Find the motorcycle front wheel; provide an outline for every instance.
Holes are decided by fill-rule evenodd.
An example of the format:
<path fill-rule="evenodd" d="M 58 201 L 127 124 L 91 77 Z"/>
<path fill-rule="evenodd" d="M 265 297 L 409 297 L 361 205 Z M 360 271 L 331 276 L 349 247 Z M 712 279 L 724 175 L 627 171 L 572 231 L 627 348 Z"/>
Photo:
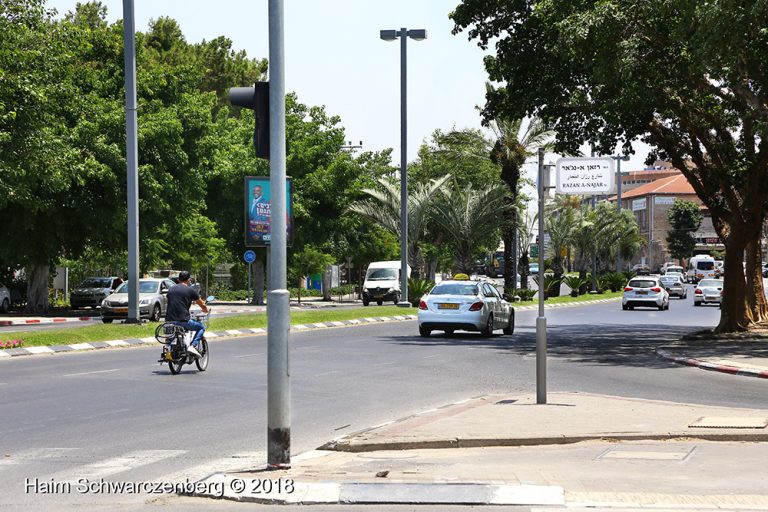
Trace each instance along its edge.
<path fill-rule="evenodd" d="M 209 356 L 207 340 L 204 338 L 200 340 L 199 348 L 198 349 L 201 354 L 201 357 L 196 359 L 195 363 L 199 371 L 204 371 L 208 368 Z"/>
<path fill-rule="evenodd" d="M 170 371 L 173 375 L 179 374 L 184 363 L 181 361 L 177 362 L 173 361 L 169 361 L 168 363 Z"/>

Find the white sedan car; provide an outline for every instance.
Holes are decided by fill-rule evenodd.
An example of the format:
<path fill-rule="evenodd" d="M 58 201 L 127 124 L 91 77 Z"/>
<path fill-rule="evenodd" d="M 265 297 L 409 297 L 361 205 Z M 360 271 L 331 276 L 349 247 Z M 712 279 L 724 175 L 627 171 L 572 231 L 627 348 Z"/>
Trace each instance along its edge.
<path fill-rule="evenodd" d="M 723 279 L 703 279 L 698 284 L 694 290 L 694 306 L 698 306 L 709 303 L 721 304 L 723 288 Z"/>
<path fill-rule="evenodd" d="M 9 289 L 0 282 L 0 313 L 6 313 L 10 310 L 11 298 Z"/>
<path fill-rule="evenodd" d="M 631 310 L 635 307 L 655 307 L 661 310 L 669 310 L 669 294 L 657 276 L 639 276 L 630 280 L 624 290 L 622 304 L 622 310 Z"/>
<path fill-rule="evenodd" d="M 419 331 L 421 336 L 428 337 L 433 330 L 441 330 L 450 335 L 456 330 L 479 331 L 485 336 L 491 336 L 496 329 L 503 329 L 504 334 L 511 335 L 514 331 L 514 309 L 499 293 L 495 286 L 487 282 L 464 280 L 446 280 L 438 284 L 420 300 L 418 313 Z"/>

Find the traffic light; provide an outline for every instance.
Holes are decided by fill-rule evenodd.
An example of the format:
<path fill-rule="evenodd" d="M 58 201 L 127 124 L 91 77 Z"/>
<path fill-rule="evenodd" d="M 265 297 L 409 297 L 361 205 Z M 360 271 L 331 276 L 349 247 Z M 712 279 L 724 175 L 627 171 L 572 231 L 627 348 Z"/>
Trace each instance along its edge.
<path fill-rule="evenodd" d="M 269 160 L 270 147 L 269 126 L 269 82 L 256 82 L 253 87 L 234 87 L 229 89 L 229 100 L 232 105 L 254 110 L 255 123 L 254 134 L 254 146 L 257 157 Z"/>

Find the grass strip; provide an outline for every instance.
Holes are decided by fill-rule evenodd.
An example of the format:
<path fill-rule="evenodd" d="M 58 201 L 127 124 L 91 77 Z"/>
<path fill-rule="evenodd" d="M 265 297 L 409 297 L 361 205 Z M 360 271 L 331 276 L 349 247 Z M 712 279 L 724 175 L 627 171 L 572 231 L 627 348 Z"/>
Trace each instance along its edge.
<path fill-rule="evenodd" d="M 141 338 L 153 336 L 158 323 L 147 323 L 140 325 L 118 324 L 102 324 L 83 327 L 37 331 L 16 332 L 5 334 L 0 333 L 0 341 L 22 340 L 24 347 L 35 346 L 64 345 L 121 339 Z M 416 308 L 403 308 L 395 306 L 378 306 L 347 309 L 321 309 L 309 311 L 291 311 L 291 324 L 293 325 L 357 319 L 367 317 L 375 317 L 416 314 Z M 244 314 L 210 319 L 209 331 L 217 331 L 250 328 L 267 328 L 267 313 L 261 313 Z"/>
<path fill-rule="evenodd" d="M 561 304 L 577 302 L 586 302 L 604 299 L 610 299 L 620 297 L 623 295 L 623 291 L 618 291 L 616 292 L 608 292 L 601 294 L 587 294 L 576 297 L 572 297 L 569 295 L 549 298 L 545 300 L 545 306 L 555 304 Z M 538 298 L 534 298 L 533 300 L 517 302 L 513 303 L 513 306 L 518 307 L 523 306 L 538 305 Z"/>

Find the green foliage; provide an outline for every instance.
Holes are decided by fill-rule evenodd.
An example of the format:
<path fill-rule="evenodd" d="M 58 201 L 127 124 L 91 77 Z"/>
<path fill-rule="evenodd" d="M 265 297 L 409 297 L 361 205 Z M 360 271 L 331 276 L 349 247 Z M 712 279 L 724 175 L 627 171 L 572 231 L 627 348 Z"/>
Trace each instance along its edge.
<path fill-rule="evenodd" d="M 581 287 L 588 282 L 586 279 L 582 279 L 578 276 L 571 275 L 563 278 L 562 281 L 565 284 L 571 289 L 571 296 L 578 296 L 580 291 Z"/>
<path fill-rule="evenodd" d="M 414 277 L 408 279 L 408 289 L 410 302 L 414 307 L 418 306 L 420 298 L 429 292 L 433 288 L 435 284 L 433 281 L 427 279 L 413 278 Z"/>
<path fill-rule="evenodd" d="M 674 203 L 667 213 L 671 228 L 666 237 L 668 246 L 668 250 L 672 257 L 679 260 L 686 259 L 692 256 L 696 245 L 696 239 L 692 234 L 699 229 L 703 218 L 698 203 L 676 199 Z"/>
<path fill-rule="evenodd" d="M 623 273 L 615 272 L 611 272 L 604 275 L 600 278 L 601 287 L 605 288 L 609 288 L 612 292 L 616 292 L 623 288 L 627 282 L 627 280 Z"/>
<path fill-rule="evenodd" d="M 543 288 L 545 295 L 545 300 L 550 297 L 555 297 L 559 296 L 559 289 L 562 279 L 563 278 L 550 274 L 544 274 L 543 281 Z M 542 289 L 541 284 L 542 280 L 541 278 L 542 274 L 538 274 L 532 278 L 539 289 Z"/>
<path fill-rule="evenodd" d="M 521 301 L 529 301 L 533 299 L 537 292 L 536 290 L 525 288 L 527 289 L 519 289 L 514 292 L 514 294 L 520 297 Z"/>
<path fill-rule="evenodd" d="M 304 277 L 323 272 L 327 266 L 332 265 L 334 260 L 332 256 L 324 253 L 311 245 L 306 245 L 304 249 L 293 254 L 291 265 L 288 271 L 289 279 L 295 283 L 300 283 Z M 297 294 L 300 302 L 301 284 L 299 284 Z"/>

